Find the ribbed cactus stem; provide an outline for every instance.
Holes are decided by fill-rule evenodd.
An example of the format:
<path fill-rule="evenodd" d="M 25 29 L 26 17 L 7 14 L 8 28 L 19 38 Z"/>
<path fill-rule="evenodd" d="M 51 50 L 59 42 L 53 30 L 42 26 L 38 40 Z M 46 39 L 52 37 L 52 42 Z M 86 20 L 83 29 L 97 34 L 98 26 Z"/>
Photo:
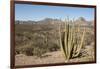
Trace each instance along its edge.
<path fill-rule="evenodd" d="M 81 37 L 81 40 L 79 40 L 79 36 L 76 35 L 80 35 L 80 24 L 76 29 L 76 26 L 74 24 L 70 25 L 69 21 L 70 23 L 69 18 L 67 22 L 65 19 L 65 23 L 64 27 L 65 25 L 64 30 L 62 33 L 61 28 L 59 24 L 59 33 L 60 37 L 59 35 L 60 39 L 60 42 L 61 50 L 64 56 L 66 61 L 68 62 L 69 59 L 75 57 L 77 57 L 79 55 L 83 45 L 85 33 L 85 27 L 83 33 Z M 74 21 L 73 20 L 73 22 L 74 22 Z"/>
<path fill-rule="evenodd" d="M 66 54 L 66 59 L 68 59 L 68 38 L 69 34 L 66 33 L 69 33 L 69 26 L 68 26 L 66 21 L 65 20 L 65 25 L 64 38 L 64 44 L 65 48 L 66 52 L 65 50 Z"/>
<path fill-rule="evenodd" d="M 63 39 L 61 32 L 62 34 L 61 29 L 61 24 L 59 22 L 59 33 L 60 43 L 61 51 L 65 58 L 66 60 L 66 53 L 64 47 L 63 43 L 62 45 L 63 42 L 62 37 Z"/>
<path fill-rule="evenodd" d="M 84 29 L 81 40 L 80 44 L 77 50 L 77 55 L 76 53 L 75 57 L 78 56 L 83 45 L 83 43 L 86 31 L 85 30 L 85 26 Z"/>

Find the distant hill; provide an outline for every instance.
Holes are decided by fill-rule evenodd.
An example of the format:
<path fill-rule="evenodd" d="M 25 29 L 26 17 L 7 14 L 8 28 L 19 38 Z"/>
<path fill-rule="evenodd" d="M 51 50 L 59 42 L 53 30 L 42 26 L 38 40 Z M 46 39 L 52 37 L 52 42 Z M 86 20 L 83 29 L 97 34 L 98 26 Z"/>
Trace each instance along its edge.
<path fill-rule="evenodd" d="M 17 20 L 16 19 L 15 24 L 34 24 L 38 22 L 34 21 L 25 21 Z"/>
<path fill-rule="evenodd" d="M 84 18 L 82 17 L 78 17 L 80 18 L 76 19 L 75 24 L 77 25 L 81 24 L 79 25 L 86 26 L 93 26 L 94 22 L 92 21 L 88 21 Z"/>
<path fill-rule="evenodd" d="M 64 25 L 64 21 L 59 20 L 59 19 L 45 18 L 45 19 L 38 21 L 25 21 L 17 20 L 16 19 L 15 24 L 41 24 L 48 25 L 52 25 L 56 27 L 60 24 L 57 23 L 63 23 Z M 93 20 L 89 21 L 88 21 L 84 18 L 82 17 L 80 17 L 73 22 L 77 25 L 81 24 L 79 25 L 86 26 L 93 26 L 94 24 Z"/>

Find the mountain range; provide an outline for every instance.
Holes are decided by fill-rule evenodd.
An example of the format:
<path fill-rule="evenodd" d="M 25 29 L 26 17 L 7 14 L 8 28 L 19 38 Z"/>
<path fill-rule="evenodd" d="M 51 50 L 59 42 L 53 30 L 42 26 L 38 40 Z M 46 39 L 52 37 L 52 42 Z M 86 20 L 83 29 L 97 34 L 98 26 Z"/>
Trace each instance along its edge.
<path fill-rule="evenodd" d="M 15 24 L 40 24 L 53 25 L 57 25 L 59 23 L 63 23 L 65 22 L 59 19 L 45 18 L 45 19 L 38 21 L 33 21 L 31 20 L 27 21 L 17 20 L 16 19 Z M 84 18 L 82 17 L 80 17 L 73 22 L 77 25 L 78 25 L 78 24 L 86 26 L 93 26 L 94 25 L 94 21 L 93 20 L 89 21 L 88 21 Z"/>

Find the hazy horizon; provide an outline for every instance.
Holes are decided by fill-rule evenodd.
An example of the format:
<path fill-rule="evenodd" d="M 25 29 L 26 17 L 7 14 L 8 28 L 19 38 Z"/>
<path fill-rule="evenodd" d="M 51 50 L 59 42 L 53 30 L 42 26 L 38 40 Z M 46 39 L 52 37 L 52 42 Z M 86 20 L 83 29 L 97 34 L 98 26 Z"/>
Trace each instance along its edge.
<path fill-rule="evenodd" d="M 49 18 L 44 18 L 43 19 L 37 20 L 14 20 L 17 21 L 35 21 L 36 22 L 41 21 L 47 19 Z M 63 21 L 65 21 L 65 19 L 61 20 L 63 19 L 52 18 L 50 18 L 48 19 L 54 19 L 55 21 L 55 19 Z M 95 21 L 93 20 L 88 20 L 84 19 L 87 21 Z M 80 18 L 77 18 L 73 20 L 78 20 Z M 67 18 L 66 17 L 66 19 L 67 19 Z"/>
<path fill-rule="evenodd" d="M 58 19 L 62 19 L 63 20 L 69 16 L 69 19 L 74 19 L 72 18 L 78 19 L 79 17 L 83 17 L 84 18 L 88 21 L 94 20 L 94 8 L 86 8 L 72 7 L 68 7 L 54 6 L 40 5 L 35 5 L 21 4 L 15 4 L 15 20 L 30 21 L 38 21 L 42 20 L 46 18 Z"/>

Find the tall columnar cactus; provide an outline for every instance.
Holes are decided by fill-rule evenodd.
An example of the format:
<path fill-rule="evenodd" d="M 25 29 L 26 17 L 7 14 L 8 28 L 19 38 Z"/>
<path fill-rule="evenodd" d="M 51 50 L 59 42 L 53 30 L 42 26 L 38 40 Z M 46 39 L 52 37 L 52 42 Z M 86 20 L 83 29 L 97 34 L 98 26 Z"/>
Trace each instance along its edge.
<path fill-rule="evenodd" d="M 73 22 L 72 24 L 71 22 L 71 25 L 69 20 L 67 21 L 65 21 L 65 26 L 64 24 L 65 28 L 64 26 L 64 32 L 61 28 L 61 25 L 59 25 L 59 29 L 60 41 L 61 50 L 64 56 L 66 61 L 67 61 L 71 58 L 76 57 L 79 55 L 83 45 L 85 34 L 86 30 L 85 32 L 85 26 L 84 28 L 84 32 L 83 30 L 82 35 L 80 32 L 80 26 L 76 27 Z M 76 36 L 78 36 L 81 35 L 81 37 L 80 41 L 79 39 L 80 38 Z"/>

